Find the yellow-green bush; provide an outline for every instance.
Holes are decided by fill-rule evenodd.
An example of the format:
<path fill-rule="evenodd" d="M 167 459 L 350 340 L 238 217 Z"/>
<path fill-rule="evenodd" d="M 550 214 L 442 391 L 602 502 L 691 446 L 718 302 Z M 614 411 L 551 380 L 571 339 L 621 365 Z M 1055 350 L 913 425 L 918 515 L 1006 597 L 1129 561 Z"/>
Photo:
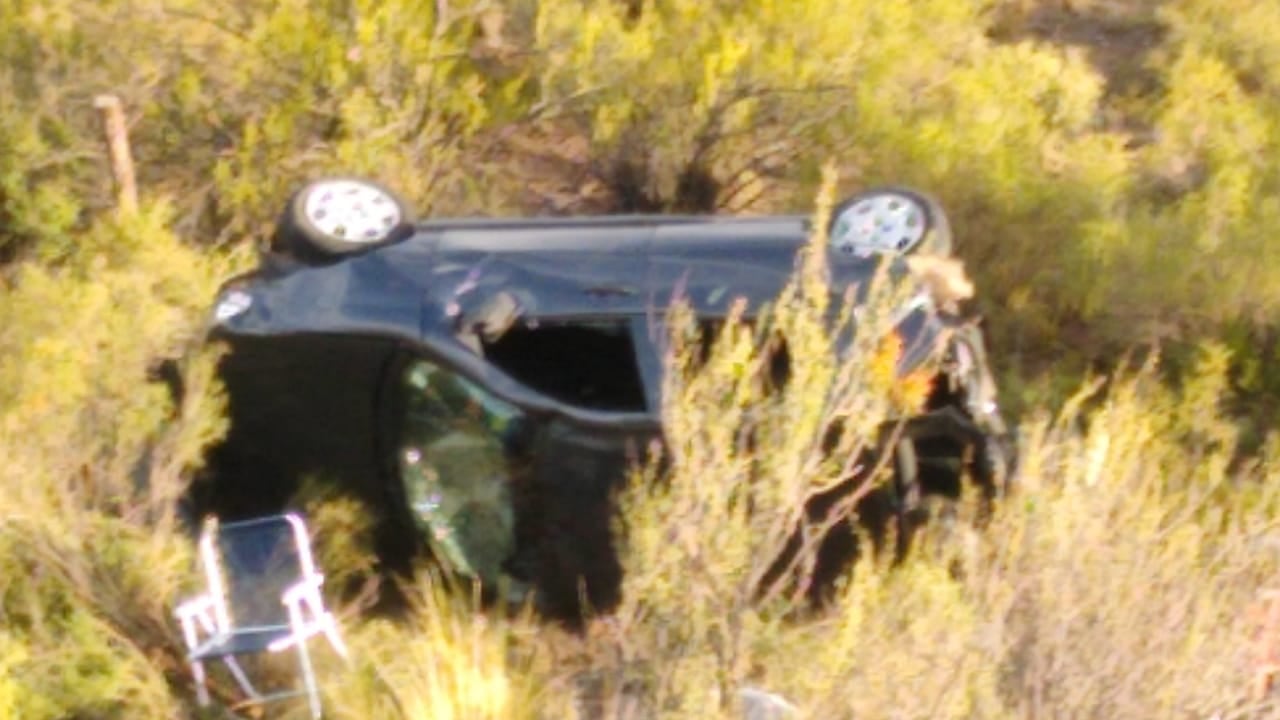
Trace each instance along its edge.
<path fill-rule="evenodd" d="M 0 293 L 0 387 L 0 446 L 6 459 L 0 477 L 0 625 L 6 633 L 3 688 L 15 687 L 13 717 L 56 718 L 87 714 L 101 717 L 172 716 L 181 703 L 169 690 L 181 658 L 170 613 L 192 570 L 190 544 L 177 518 L 178 500 L 208 441 L 221 432 L 220 404 L 211 389 L 214 354 L 198 348 L 205 304 L 212 298 L 212 284 L 225 268 L 182 246 L 165 227 L 171 215 L 158 204 L 129 219 L 103 218 L 76 236 L 78 255 L 56 268 L 24 264 Z M 176 406 L 164 385 L 149 378 L 164 357 L 184 362 L 184 403 Z"/>
<path fill-rule="evenodd" d="M 192 103 L 232 102 L 212 110 L 236 119 L 225 130 L 232 134 L 223 153 L 214 160 L 215 188 L 241 223 L 273 219 L 287 192 L 303 178 L 326 173 L 355 173 L 387 180 L 423 212 L 441 209 L 474 211 L 504 202 L 477 183 L 474 162 L 459 151 L 482 128 L 504 118 L 505 95 L 520 82 L 482 76 L 469 56 L 473 10 L 463 9 L 438 16 L 435 0 L 402 0 L 395 2 L 279 3 L 242 25 L 243 39 L 221 44 L 219 52 L 203 61 L 226 66 L 226 73 L 210 74 L 202 63 L 185 69 Z M 231 222 L 229 230 L 252 227 Z M 180 145 L 173 152 L 188 152 Z"/>
<path fill-rule="evenodd" d="M 590 187 L 609 186 L 604 207 L 770 210 L 807 208 L 825 162 L 835 160 L 850 188 L 905 181 L 936 192 L 948 208 L 993 329 L 996 364 L 1055 369 L 1049 388 L 1077 383 L 1069 368 L 1145 340 L 1225 339 L 1231 351 L 1174 352 L 1182 387 L 1162 388 L 1150 370 L 1116 380 L 1086 413 L 1028 414 L 1021 490 L 978 534 L 940 522 L 916 559 L 893 571 L 865 562 L 828 612 L 799 621 L 743 595 L 777 533 L 741 511 L 745 500 L 774 504 L 773 518 L 833 470 L 814 461 L 800 427 L 829 410 L 812 390 L 757 405 L 755 335 L 728 334 L 708 373 L 674 389 L 666 418 L 682 442 L 672 447 L 674 495 L 641 497 L 632 504 L 628 604 L 575 640 L 534 624 L 480 617 L 468 603 L 431 595 L 404 627 L 347 619 L 357 657 L 356 682 L 330 698 L 342 716 L 711 716 L 732 711 L 742 684 L 780 691 L 812 717 L 1154 717 L 1262 712 L 1241 699 L 1249 669 L 1245 606 L 1273 577 L 1278 443 L 1245 458 L 1228 413 L 1270 414 L 1256 393 L 1276 390 L 1276 201 L 1278 11 L 1265 1 L 1168 0 L 1157 15 L 1168 32 L 1148 60 L 1149 94 L 1119 101 L 1084 52 L 1045 42 L 993 40 L 990 1 L 750 0 L 741 2 L 558 0 L 495 2 L 0 0 L 0 456 L 0 716 L 181 717 L 189 695 L 169 612 L 190 573 L 189 547 L 172 509 L 203 446 L 221 430 L 210 352 L 195 352 L 215 282 L 244 261 L 211 256 L 191 245 L 248 245 L 265 233 L 290 188 L 304 177 L 340 170 L 377 176 L 429 213 L 542 211 L 526 190 L 530 177 L 579 192 L 555 210 L 574 211 Z M 115 218 L 93 95 L 119 93 L 128 112 L 145 206 L 137 218 Z M 184 358 L 187 400 L 176 408 L 149 372 L 161 357 Z M 766 457 L 733 444 L 743 422 L 773 429 Z M 868 422 L 889 407 L 886 396 L 859 395 Z M 792 482 L 747 489 L 733 481 L 748 475 Z M 814 352 L 811 380 L 834 370 Z"/>
<path fill-rule="evenodd" d="M 267 4 L 175 0 L 158 4 L 123 0 L 95 3 L 5 1 L 0 4 L 0 87 L 10 102 L 0 114 L 0 235 L 8 251 L 33 248 L 46 258 L 70 253 L 68 229 L 110 203 L 98 124 L 91 102 L 96 93 L 111 92 L 122 97 L 131 122 L 141 185 L 175 198 L 177 230 L 206 242 L 240 241 L 248 234 L 263 235 L 289 190 L 306 177 L 337 172 L 365 174 L 391 182 L 422 210 L 474 211 L 505 202 L 477 181 L 477 168 L 459 152 L 481 127 L 507 119 L 521 75 L 500 79 L 481 76 L 469 52 L 476 11 L 459 8 L 438 19 L 433 0 L 398 0 L 394 2 L 282 2 Z"/>
<path fill-rule="evenodd" d="M 764 186 L 753 178 L 795 176 L 789 164 L 802 157 L 823 158 L 825 147 L 805 147 L 852 108 L 854 77 L 864 50 L 852 30 L 857 16 L 840 2 L 787 3 L 783 2 L 717 3 L 687 1 L 644 3 L 643 9 L 630 16 L 616 0 L 537 2 L 533 42 L 539 52 L 535 75 L 540 103 L 554 115 L 576 120 L 592 142 L 593 165 L 603 181 L 639 197 L 620 200 L 633 208 L 711 209 L 723 205 L 749 206 Z"/>

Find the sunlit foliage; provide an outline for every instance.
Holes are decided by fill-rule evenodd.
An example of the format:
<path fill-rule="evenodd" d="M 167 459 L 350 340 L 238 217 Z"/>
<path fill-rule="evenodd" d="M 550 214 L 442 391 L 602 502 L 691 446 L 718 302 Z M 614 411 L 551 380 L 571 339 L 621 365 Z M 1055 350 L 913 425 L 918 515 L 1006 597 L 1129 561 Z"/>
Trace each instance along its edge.
<path fill-rule="evenodd" d="M 1248 713 L 1246 605 L 1275 572 L 1276 440 L 1267 438 L 1280 392 L 1280 200 L 1279 8 L 1266 0 L 1054 3 L 1031 0 L 507 0 L 100 0 L 0 0 L 0 508 L 0 717 L 184 717 L 190 697 L 169 611 L 190 578 L 189 542 L 175 504 L 223 422 L 203 316 L 218 281 L 244 267 L 301 179 L 336 172 L 374 176 L 400 191 L 423 214 L 496 214 L 632 210 L 809 211 L 826 162 L 840 168 L 841 193 L 883 181 L 913 184 L 937 194 L 950 212 L 1014 407 L 1025 409 L 1022 492 L 976 534 L 962 521 L 938 524 L 917 558 L 890 573 L 868 558 L 829 611 L 801 622 L 742 596 L 772 535 L 741 513 L 743 473 L 811 486 L 829 470 L 808 455 L 835 369 L 814 352 L 808 391 L 767 401 L 750 376 L 761 339 L 744 329 L 726 334 L 705 375 L 690 374 L 663 412 L 687 442 L 672 447 L 676 475 L 700 481 L 685 495 L 634 498 L 631 584 L 625 611 L 574 639 L 525 620 L 491 619 L 426 583 L 416 619 L 404 627 L 352 621 L 358 679 L 329 699 L 341 717 L 713 716 L 735 711 L 740 686 L 778 690 L 813 717 L 1161 717 Z M 1049 19 L 1150 23 L 1160 31 L 1125 62 L 1147 81 L 1122 91 L 1088 44 L 1035 31 Z M 126 107 L 143 202 L 136 217 L 117 214 L 93 96 L 117 93 Z M 1103 393 L 1056 411 L 1087 365 L 1114 366 L 1127 349 L 1162 342 L 1175 388 L 1154 367 L 1119 375 Z M 756 426 L 774 433 L 767 458 L 733 446 L 735 422 L 711 423 L 708 407 L 727 420 L 791 414 L 797 424 Z M 804 343 L 824 347 L 802 287 L 778 308 Z M 857 395 L 868 423 L 890 409 L 898 389 Z M 691 509 L 678 553 L 663 555 L 672 509 Z M 358 534 L 350 508 L 329 506 L 317 515 Z M 178 398 L 156 372 L 171 359 L 186 390 Z M 709 563 L 699 574 L 661 565 L 672 558 Z"/>

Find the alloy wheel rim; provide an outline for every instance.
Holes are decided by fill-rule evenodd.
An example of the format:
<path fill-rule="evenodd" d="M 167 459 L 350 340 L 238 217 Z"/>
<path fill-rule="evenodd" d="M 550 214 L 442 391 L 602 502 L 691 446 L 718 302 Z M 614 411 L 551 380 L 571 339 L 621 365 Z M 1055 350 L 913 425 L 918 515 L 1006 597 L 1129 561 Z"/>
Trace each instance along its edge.
<path fill-rule="evenodd" d="M 920 203 L 909 197 L 898 193 L 882 193 L 863 198 L 844 210 L 837 218 L 831 241 L 833 247 L 843 254 L 865 257 L 875 252 L 905 253 L 911 250 L 923 240 L 927 227 L 925 210 Z"/>
<path fill-rule="evenodd" d="M 374 243 L 383 240 L 401 222 L 402 214 L 397 202 L 386 192 L 370 184 L 346 180 L 320 182 L 306 197 L 303 210 L 305 217 L 314 227 L 327 236 L 345 242 L 356 244 Z"/>

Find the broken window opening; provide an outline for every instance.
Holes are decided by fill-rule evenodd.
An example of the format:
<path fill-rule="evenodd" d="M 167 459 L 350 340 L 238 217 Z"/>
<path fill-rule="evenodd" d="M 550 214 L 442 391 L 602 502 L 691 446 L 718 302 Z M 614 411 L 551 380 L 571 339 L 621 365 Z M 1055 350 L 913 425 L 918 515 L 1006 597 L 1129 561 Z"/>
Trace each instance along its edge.
<path fill-rule="evenodd" d="M 624 320 L 549 322 L 513 326 L 496 339 L 482 341 L 483 355 L 487 360 L 527 386 L 560 402 L 590 410 L 643 412 L 647 409 L 643 384 L 628 323 Z"/>

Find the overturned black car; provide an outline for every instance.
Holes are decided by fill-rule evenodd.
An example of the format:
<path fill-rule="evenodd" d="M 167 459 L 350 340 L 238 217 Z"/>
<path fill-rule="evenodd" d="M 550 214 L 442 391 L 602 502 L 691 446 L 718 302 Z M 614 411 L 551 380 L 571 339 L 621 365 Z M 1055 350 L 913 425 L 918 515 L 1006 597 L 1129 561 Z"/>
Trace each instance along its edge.
<path fill-rule="evenodd" d="M 423 551 L 488 586 L 533 587 L 545 612 L 572 616 L 585 598 L 597 610 L 616 602 L 621 573 L 610 536 L 610 497 L 647 444 L 663 435 L 659 416 L 665 312 L 677 294 L 708 322 L 723 317 L 736 297 L 755 305 L 775 298 L 794 270 L 797 251 L 809 237 L 808 217 L 626 216 L 580 218 L 416 220 L 393 193 L 373 182 L 339 177 L 310 183 L 289 201 L 271 250 L 256 271 L 228 282 L 216 303 L 213 335 L 230 345 L 220 369 L 231 399 L 229 436 L 212 451 L 199 509 L 231 518 L 273 511 L 287 504 L 305 478 L 331 482 L 362 499 L 377 517 L 379 557 L 394 571 Z M 966 476 L 989 498 L 999 492 L 1009 469 L 1006 433 L 979 333 L 925 297 L 917 297 L 898 322 L 906 344 L 898 369 L 906 373 L 939 351 L 946 355 L 924 414 L 908 419 L 896 445 L 896 480 L 888 491 L 894 512 L 907 513 L 922 494 L 957 495 Z M 952 238 L 936 202 L 908 189 L 889 188 L 862 192 L 835 207 L 830 230 L 832 286 L 837 289 L 867 280 L 884 254 L 950 253 Z"/>

